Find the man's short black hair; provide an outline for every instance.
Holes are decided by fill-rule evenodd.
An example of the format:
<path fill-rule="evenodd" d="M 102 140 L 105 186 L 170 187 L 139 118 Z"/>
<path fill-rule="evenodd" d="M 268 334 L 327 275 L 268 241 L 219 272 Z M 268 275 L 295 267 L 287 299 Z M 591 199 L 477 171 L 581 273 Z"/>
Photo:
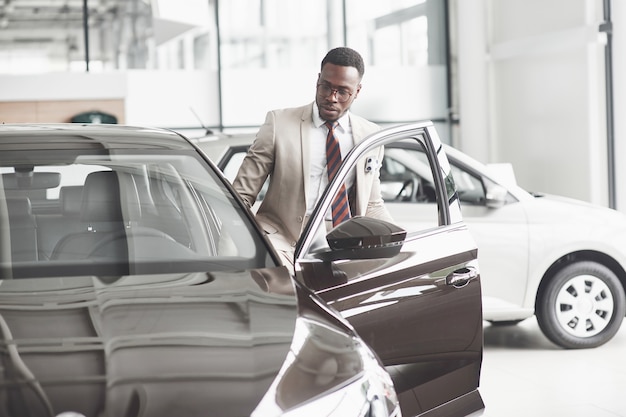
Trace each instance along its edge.
<path fill-rule="evenodd" d="M 359 74 L 360 78 L 362 78 L 365 70 L 364 66 L 364 62 L 360 54 L 356 51 L 347 47 L 338 47 L 329 51 L 321 62 L 321 68 L 323 68 L 326 63 L 342 66 L 355 67 Z"/>

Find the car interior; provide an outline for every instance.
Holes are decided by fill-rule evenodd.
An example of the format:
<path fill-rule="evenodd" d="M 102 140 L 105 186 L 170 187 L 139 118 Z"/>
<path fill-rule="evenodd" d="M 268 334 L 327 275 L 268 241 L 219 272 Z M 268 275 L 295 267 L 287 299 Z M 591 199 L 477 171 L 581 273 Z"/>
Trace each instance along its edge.
<path fill-rule="evenodd" d="M 9 239 L 0 252 L 0 268 L 14 278 L 49 274 L 53 276 L 73 274 L 90 264 L 95 275 L 115 275 L 188 270 L 220 270 L 238 263 L 265 265 L 268 257 L 251 233 L 241 233 L 240 229 L 251 226 L 219 183 L 207 184 L 193 183 L 193 173 L 180 169 L 180 163 L 149 163 L 136 158 L 125 162 L 101 159 L 82 163 L 61 163 L 26 167 L 2 167 L 3 198 L 0 202 L 0 221 L 8 222 Z"/>

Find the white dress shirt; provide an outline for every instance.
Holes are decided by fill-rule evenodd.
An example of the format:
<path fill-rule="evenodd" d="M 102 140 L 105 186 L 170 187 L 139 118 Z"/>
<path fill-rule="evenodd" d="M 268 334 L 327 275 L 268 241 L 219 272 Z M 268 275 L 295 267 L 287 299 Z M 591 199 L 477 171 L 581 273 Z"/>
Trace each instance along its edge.
<path fill-rule="evenodd" d="M 306 198 L 307 208 L 306 215 L 310 215 L 315 205 L 328 183 L 328 178 L 326 156 L 326 138 L 328 133 L 328 129 L 325 125 L 325 121 L 320 118 L 317 105 L 314 102 L 312 116 L 313 126 L 310 136 L 310 172 L 308 192 Z M 354 145 L 348 112 L 347 112 L 338 120 L 339 124 L 335 129 L 334 133 L 339 142 L 342 158 L 343 159 Z M 348 191 L 354 183 L 355 179 L 355 174 L 353 171 L 348 177 L 346 183 L 346 188 Z M 327 221 L 333 217 L 327 212 Z"/>

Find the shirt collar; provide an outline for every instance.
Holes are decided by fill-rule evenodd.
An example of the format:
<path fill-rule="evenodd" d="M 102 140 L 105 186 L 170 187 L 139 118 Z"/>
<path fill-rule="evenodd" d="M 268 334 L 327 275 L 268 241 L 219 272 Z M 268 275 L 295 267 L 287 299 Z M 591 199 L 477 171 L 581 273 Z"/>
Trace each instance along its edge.
<path fill-rule="evenodd" d="M 316 102 L 313 102 L 312 119 L 315 127 L 319 128 L 323 126 L 326 122 L 319 116 L 319 110 Z M 346 111 L 343 116 L 338 119 L 339 127 L 341 127 L 345 133 L 349 125 L 349 111 Z"/>

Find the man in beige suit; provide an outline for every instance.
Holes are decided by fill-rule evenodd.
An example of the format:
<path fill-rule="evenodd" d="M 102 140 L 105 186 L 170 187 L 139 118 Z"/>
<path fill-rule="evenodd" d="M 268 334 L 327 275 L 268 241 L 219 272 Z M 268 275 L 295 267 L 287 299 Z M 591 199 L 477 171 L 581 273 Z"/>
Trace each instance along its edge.
<path fill-rule="evenodd" d="M 234 187 L 249 207 L 253 205 L 266 179 L 271 176 L 267 192 L 256 214 L 257 219 L 278 251 L 286 262 L 293 263 L 293 251 L 307 219 L 328 182 L 325 141 L 329 130 L 325 122 L 339 122 L 333 133 L 340 143 L 342 159 L 354 145 L 370 134 L 379 130 L 377 125 L 351 113 L 349 109 L 361 90 L 361 82 L 364 72 L 364 63 L 359 53 L 349 48 L 341 47 L 330 50 L 321 63 L 321 69 L 317 80 L 315 101 L 301 107 L 269 111 L 233 182 Z M 346 188 L 352 190 L 350 204 L 352 216 L 361 215 L 392 221 L 383 203 L 380 191 L 379 168 L 383 156 L 381 148 L 361 159 L 354 172 L 347 178 Z"/>

